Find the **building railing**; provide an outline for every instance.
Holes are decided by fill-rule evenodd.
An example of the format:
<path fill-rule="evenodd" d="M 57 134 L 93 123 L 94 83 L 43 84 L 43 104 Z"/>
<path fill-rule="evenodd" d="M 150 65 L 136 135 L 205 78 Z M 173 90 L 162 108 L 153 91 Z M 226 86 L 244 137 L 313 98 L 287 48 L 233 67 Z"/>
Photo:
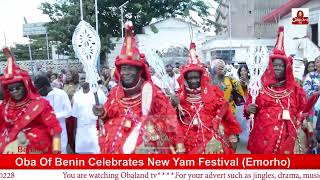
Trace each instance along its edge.
<path fill-rule="evenodd" d="M 17 62 L 21 68 L 22 68 L 29 71 L 29 72 L 33 72 L 39 69 L 40 69 L 43 71 L 51 71 L 55 73 L 58 73 L 62 70 L 60 69 L 78 68 L 82 65 L 81 64 L 78 60 L 31 60 L 33 61 L 27 60 L 29 61 L 17 61 Z M 1 61 L 0 64 L 0 73 L 3 73 L 6 66 L 6 62 L 5 61 Z"/>

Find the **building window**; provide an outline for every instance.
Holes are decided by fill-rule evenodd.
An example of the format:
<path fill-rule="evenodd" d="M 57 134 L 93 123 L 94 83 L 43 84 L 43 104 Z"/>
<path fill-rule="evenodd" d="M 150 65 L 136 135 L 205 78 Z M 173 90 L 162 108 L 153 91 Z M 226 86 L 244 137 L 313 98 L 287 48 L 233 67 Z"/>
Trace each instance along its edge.
<path fill-rule="evenodd" d="M 211 54 L 211 59 L 220 59 L 224 60 L 227 64 L 230 64 L 232 62 L 235 55 L 235 50 L 214 50 L 216 51 L 212 51 Z"/>
<path fill-rule="evenodd" d="M 311 27 L 311 33 L 312 31 L 311 38 L 312 42 L 316 45 L 319 46 L 318 41 L 318 35 L 319 37 L 318 30 L 318 24 L 312 24 Z"/>

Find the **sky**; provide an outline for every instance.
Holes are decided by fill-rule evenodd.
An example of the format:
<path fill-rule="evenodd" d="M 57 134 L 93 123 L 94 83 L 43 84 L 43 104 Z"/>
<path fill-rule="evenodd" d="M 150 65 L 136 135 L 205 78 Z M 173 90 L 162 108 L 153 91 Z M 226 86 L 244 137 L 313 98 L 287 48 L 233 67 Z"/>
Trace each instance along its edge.
<path fill-rule="evenodd" d="M 38 8 L 42 2 L 54 2 L 54 0 L 0 0 L 0 47 L 3 47 L 5 44 L 5 38 L 6 40 L 7 46 L 11 46 L 17 43 L 27 43 L 27 38 L 22 38 L 23 31 L 24 17 L 26 17 L 28 23 L 43 22 L 49 22 L 49 17 L 43 14 Z"/>

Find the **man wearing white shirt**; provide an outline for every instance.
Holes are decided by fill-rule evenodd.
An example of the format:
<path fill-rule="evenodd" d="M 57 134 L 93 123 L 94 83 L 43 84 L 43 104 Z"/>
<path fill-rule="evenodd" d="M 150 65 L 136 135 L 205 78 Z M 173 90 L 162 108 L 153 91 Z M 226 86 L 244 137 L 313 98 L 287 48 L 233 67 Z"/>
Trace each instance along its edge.
<path fill-rule="evenodd" d="M 169 86 L 170 87 L 166 87 L 163 89 L 166 89 L 166 94 L 168 95 L 173 95 L 177 93 L 175 92 L 177 92 L 179 88 L 179 84 L 177 80 L 179 76 L 180 75 L 175 74 L 173 70 L 173 66 L 171 64 L 167 64 L 166 67 L 166 71 L 169 76 L 168 82 Z M 169 93 L 170 91 L 170 94 Z"/>
<path fill-rule="evenodd" d="M 96 125 L 97 125 L 97 121 L 98 117 L 94 115 L 92 111 L 92 107 L 96 104 L 94 94 L 90 87 L 89 83 L 85 81 L 85 74 L 81 73 L 83 74 L 79 74 L 79 83 L 81 88 L 74 94 L 73 99 L 72 116 L 77 118 L 76 145 L 76 153 L 80 153 L 82 154 L 87 153 L 91 153 L 96 154 L 100 153 L 100 148 L 98 142 L 98 133 Z M 107 100 L 106 96 L 101 89 L 98 89 L 97 94 L 98 94 L 99 104 L 104 104 Z"/>
<path fill-rule="evenodd" d="M 65 119 L 71 116 L 71 105 L 70 101 L 66 92 L 60 89 L 51 87 L 50 82 L 50 81 L 47 76 L 41 75 L 39 75 L 35 77 L 34 83 L 40 95 L 47 99 L 54 110 L 56 117 L 59 121 L 60 125 L 62 129 L 61 138 L 61 153 L 66 155 L 67 151 L 67 147 L 68 139 L 66 128 L 66 123 Z"/>

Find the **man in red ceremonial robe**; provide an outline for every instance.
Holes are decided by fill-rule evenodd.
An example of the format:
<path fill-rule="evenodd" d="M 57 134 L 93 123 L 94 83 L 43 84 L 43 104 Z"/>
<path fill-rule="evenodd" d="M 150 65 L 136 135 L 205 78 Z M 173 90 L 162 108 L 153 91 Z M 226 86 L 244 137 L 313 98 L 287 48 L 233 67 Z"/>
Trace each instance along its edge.
<path fill-rule="evenodd" d="M 27 71 L 21 69 L 15 62 L 14 57 L 10 52 L 8 48 L 5 48 L 4 51 L 7 58 L 7 64 L 4 75 L 0 77 L 4 94 L 4 100 L 0 107 L 0 153 L 7 154 L 29 154 L 58 153 L 61 151 L 60 142 L 60 138 L 61 128 L 59 122 L 56 118 L 52 108 L 47 100 L 43 99 L 37 92 Z"/>
<path fill-rule="evenodd" d="M 116 59 L 115 63 L 116 69 L 116 78 L 121 82 L 111 90 L 104 108 L 95 105 L 92 111 L 102 119 L 103 124 L 103 128 L 100 127 L 100 136 L 99 140 L 100 148 L 102 153 L 128 154 L 157 154 L 184 153 L 185 149 L 182 140 L 181 132 L 179 124 L 177 120 L 176 114 L 168 99 L 160 89 L 152 83 L 151 77 L 144 54 L 140 53 L 135 40 L 132 22 L 126 23 L 126 37 L 120 54 Z"/>
<path fill-rule="evenodd" d="M 229 154 L 234 152 L 237 143 L 237 139 L 236 135 L 241 133 L 240 125 L 233 115 L 228 103 L 224 98 L 224 93 L 218 88 L 210 83 L 210 80 L 204 64 L 201 63 L 196 51 L 195 43 L 190 43 L 190 49 L 188 63 L 182 67 L 179 79 L 180 88 L 178 92 L 178 96 L 180 101 L 180 105 L 178 105 L 180 122 L 183 128 L 184 141 L 186 148 L 186 153 L 191 154 Z"/>
<path fill-rule="evenodd" d="M 303 111 L 306 105 L 306 95 L 303 89 L 294 80 L 292 64 L 292 57 L 287 57 L 284 48 L 284 28 L 279 26 L 277 43 L 269 59 L 269 65 L 262 77 L 262 88 L 256 100 L 256 104 L 252 104 L 252 99 L 250 95 L 245 106 L 245 115 L 248 117 L 250 113 L 254 114 L 253 128 L 250 134 L 248 144 L 248 150 L 255 154 L 286 154 L 301 153 L 301 142 L 297 140 L 297 132 L 303 120 Z"/>

